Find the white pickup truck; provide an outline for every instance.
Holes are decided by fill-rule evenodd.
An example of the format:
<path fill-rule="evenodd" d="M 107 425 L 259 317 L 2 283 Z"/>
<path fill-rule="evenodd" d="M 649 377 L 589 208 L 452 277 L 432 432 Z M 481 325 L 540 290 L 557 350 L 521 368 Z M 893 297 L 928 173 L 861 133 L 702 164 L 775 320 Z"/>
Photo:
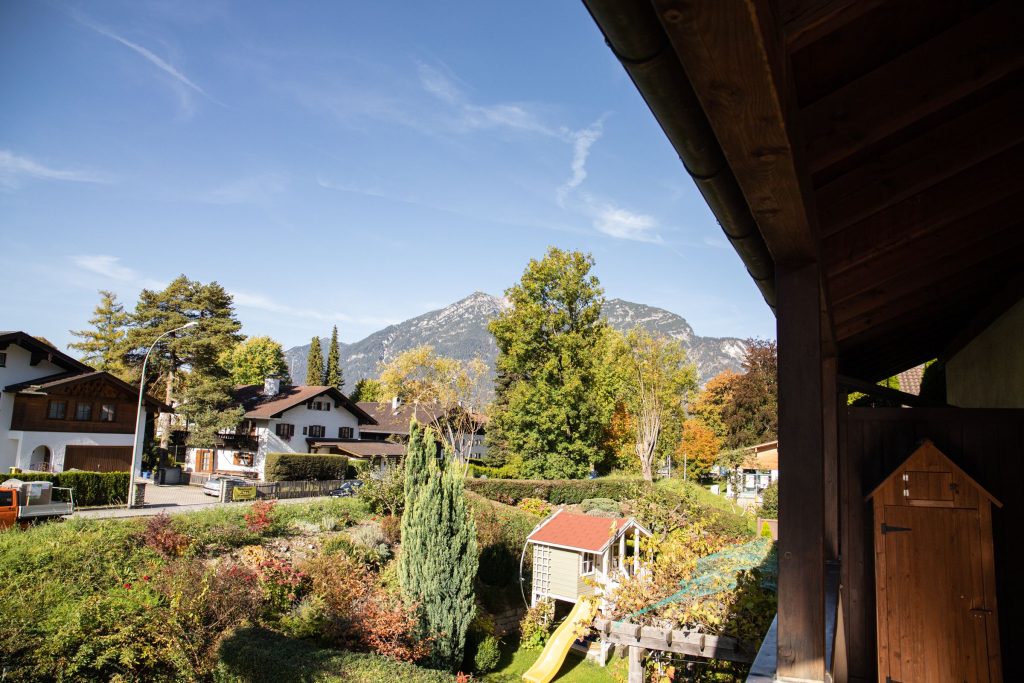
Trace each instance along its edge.
<path fill-rule="evenodd" d="M 24 527 L 31 523 L 71 515 L 74 510 L 73 489 L 53 486 L 50 482 L 42 481 L 25 482 L 17 479 L 10 479 L 0 484 L 0 529 L 6 529 L 16 524 Z M 54 492 L 67 492 L 63 495 L 68 501 L 53 501 Z"/>

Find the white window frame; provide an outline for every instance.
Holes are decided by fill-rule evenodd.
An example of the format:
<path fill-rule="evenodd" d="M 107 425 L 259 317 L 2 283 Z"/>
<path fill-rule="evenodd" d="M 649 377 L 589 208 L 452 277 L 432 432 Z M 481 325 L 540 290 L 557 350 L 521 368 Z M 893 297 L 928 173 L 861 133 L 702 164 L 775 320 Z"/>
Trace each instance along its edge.
<path fill-rule="evenodd" d="M 593 575 L 595 573 L 596 563 L 596 553 L 585 552 L 580 554 L 580 575 L 583 576 Z M 589 562 L 589 571 L 587 568 Z"/>

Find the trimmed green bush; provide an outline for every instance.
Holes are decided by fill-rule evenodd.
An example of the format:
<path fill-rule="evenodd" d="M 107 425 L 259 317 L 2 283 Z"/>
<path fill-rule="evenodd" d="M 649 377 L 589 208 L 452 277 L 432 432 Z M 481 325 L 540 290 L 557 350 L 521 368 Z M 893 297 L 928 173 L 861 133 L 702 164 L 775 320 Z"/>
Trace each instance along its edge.
<path fill-rule="evenodd" d="M 270 453 L 266 455 L 265 470 L 265 479 L 270 482 L 279 481 L 334 480 L 345 479 L 349 461 L 345 456 L 333 455 L 289 453 Z"/>
<path fill-rule="evenodd" d="M 768 519 L 778 519 L 778 482 L 774 481 L 762 491 L 762 502 L 758 513 L 760 517 Z"/>
<path fill-rule="evenodd" d="M 15 478 L 24 481 L 51 481 L 55 487 L 72 488 L 76 506 L 103 506 L 125 504 L 129 480 L 129 472 L 99 472 L 71 471 L 59 473 L 21 473 L 9 475 L 0 479 L 0 483 L 9 478 Z"/>
<path fill-rule="evenodd" d="M 479 674 L 483 674 L 494 670 L 497 666 L 501 658 L 500 644 L 497 638 L 489 634 L 477 645 L 474 657 L 474 670 Z"/>
<path fill-rule="evenodd" d="M 507 504 L 513 505 L 525 498 L 537 498 L 555 505 L 566 504 L 577 504 L 587 499 L 604 498 L 620 501 L 636 498 L 651 488 L 651 484 L 640 478 L 623 478 L 619 479 L 567 480 L 510 480 L 488 479 L 466 479 L 466 489 L 488 498 Z"/>
<path fill-rule="evenodd" d="M 372 464 L 367 460 L 349 460 L 345 476 L 346 479 L 354 479 L 361 478 L 362 475 L 370 470 Z"/>

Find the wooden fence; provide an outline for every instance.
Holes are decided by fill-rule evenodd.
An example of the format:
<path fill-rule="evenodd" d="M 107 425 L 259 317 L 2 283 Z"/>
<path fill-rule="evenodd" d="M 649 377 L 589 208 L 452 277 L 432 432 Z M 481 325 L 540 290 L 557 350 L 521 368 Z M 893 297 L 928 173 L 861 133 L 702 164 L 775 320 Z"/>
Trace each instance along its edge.
<path fill-rule="evenodd" d="M 710 635 L 694 631 L 687 631 L 659 628 L 624 622 L 617 622 L 599 618 L 594 621 L 593 627 L 607 642 L 650 650 L 656 650 L 744 663 L 752 662 L 757 650 L 755 644 L 743 642 L 731 637 Z"/>

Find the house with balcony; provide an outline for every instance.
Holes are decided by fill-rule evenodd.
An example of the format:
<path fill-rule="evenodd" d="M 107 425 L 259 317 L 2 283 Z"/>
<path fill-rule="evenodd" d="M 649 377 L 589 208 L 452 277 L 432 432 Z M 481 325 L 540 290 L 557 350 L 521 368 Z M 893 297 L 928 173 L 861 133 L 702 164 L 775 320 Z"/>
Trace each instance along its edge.
<path fill-rule="evenodd" d="M 21 331 L 0 332 L 0 472 L 7 472 L 10 467 L 43 471 L 61 471 L 73 469 L 92 471 L 129 471 L 137 424 L 141 435 L 145 433 L 147 424 L 159 411 L 170 412 L 169 408 L 150 396 L 144 397 L 143 410 L 137 414 L 138 388 L 128 384 L 109 373 L 98 371 L 60 351 L 45 341 Z"/>
<path fill-rule="evenodd" d="M 404 452 L 404 446 L 386 442 L 367 442 L 362 440 L 362 427 L 376 425 L 375 419 L 353 402 L 337 388 L 329 386 L 289 386 L 274 378 L 269 378 L 261 385 L 244 385 L 235 388 L 234 399 L 245 410 L 242 422 L 236 428 L 218 433 L 216 446 L 206 448 L 186 448 L 186 468 L 191 472 L 234 474 L 255 478 L 263 478 L 266 454 L 271 453 L 318 453 L 343 455 L 378 465 L 383 461 L 396 461 Z"/>
<path fill-rule="evenodd" d="M 1024 593 L 1015 552 L 1024 518 L 1024 497 L 1017 486 L 1024 449 L 1024 129 L 1021 116 L 1024 4 L 1010 1 L 936 2 L 921 0 L 717 0 L 713 2 L 582 0 L 653 115 L 777 320 L 779 416 L 779 540 L 778 613 L 751 670 L 748 681 L 1024 681 L 1024 661 L 1012 647 L 1024 641 Z M 935 391 L 921 397 L 877 382 L 934 359 Z M 846 397 L 853 391 L 886 398 L 889 406 L 849 406 Z M 921 460 L 919 448 L 929 442 L 942 457 Z M 1000 504 L 963 505 L 961 499 L 974 495 Z M 867 499 L 885 481 L 890 498 Z M 893 523 L 890 513 L 922 521 Z"/>

